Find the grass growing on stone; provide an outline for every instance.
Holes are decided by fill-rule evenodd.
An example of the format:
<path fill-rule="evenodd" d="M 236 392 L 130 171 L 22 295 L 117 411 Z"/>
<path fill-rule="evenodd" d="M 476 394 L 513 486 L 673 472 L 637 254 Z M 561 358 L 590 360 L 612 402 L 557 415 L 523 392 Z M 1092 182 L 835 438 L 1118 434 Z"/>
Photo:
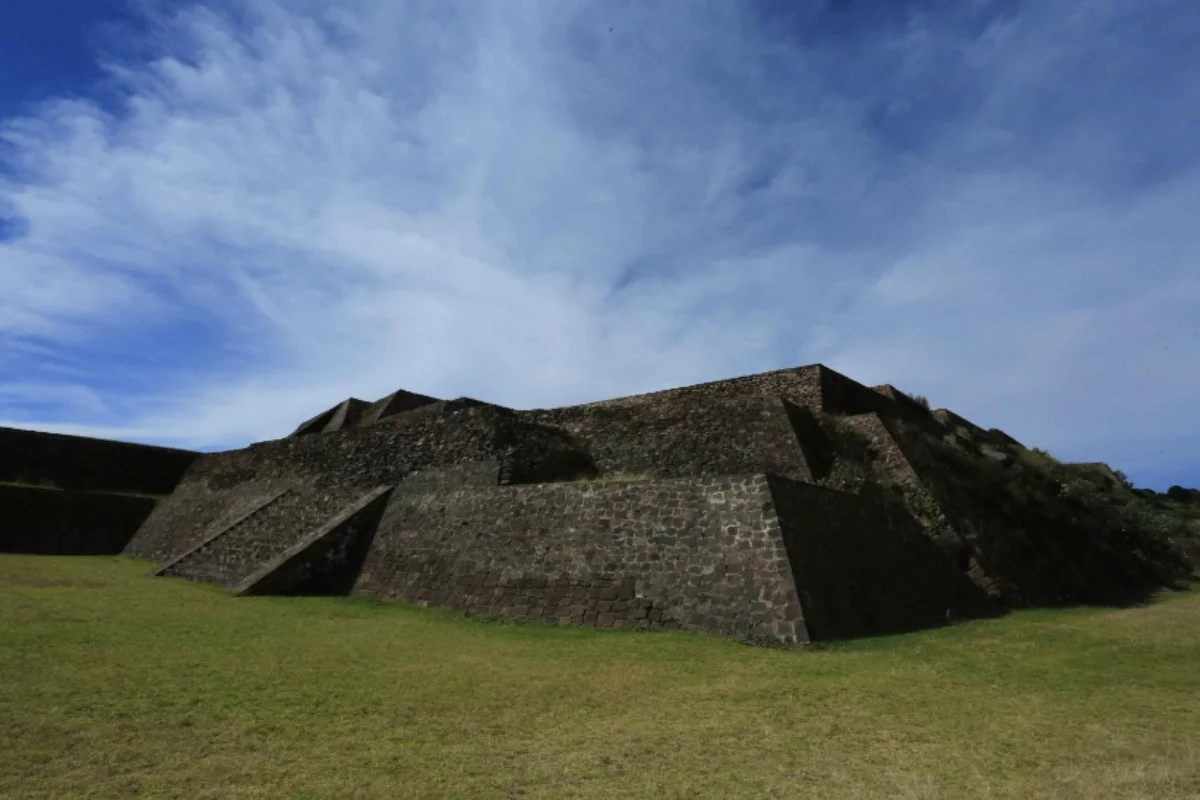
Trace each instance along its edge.
<path fill-rule="evenodd" d="M 448 612 L 340 598 L 233 598 L 213 588 L 148 576 L 150 564 L 122 559 L 0 555 L 0 796 L 7 798 L 131 797 L 248 798 L 541 797 L 786 797 L 1159 798 L 1200 796 L 1200 592 L 1165 593 L 1152 605 L 1136 608 L 1035 611 L 933 631 L 809 649 L 765 650 L 699 634 L 594 630 L 482 623 Z"/>

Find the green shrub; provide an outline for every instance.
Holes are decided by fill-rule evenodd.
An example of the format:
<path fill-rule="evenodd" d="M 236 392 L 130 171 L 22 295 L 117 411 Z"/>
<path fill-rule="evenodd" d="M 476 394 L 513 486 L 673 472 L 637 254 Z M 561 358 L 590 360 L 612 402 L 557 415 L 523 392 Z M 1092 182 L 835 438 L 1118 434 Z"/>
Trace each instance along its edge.
<path fill-rule="evenodd" d="M 1180 546 L 1189 529 L 1182 506 L 1143 497 L 1128 491 L 1113 491 L 1089 472 L 1061 463 L 1045 450 L 1012 447 L 1017 458 L 1010 465 L 962 452 L 916 425 L 902 426 L 912 464 L 941 507 L 952 529 L 978 552 L 990 578 L 1004 588 L 1005 599 L 1016 604 L 1108 601 L 1171 582 L 1171 576 L 1187 571 Z"/>

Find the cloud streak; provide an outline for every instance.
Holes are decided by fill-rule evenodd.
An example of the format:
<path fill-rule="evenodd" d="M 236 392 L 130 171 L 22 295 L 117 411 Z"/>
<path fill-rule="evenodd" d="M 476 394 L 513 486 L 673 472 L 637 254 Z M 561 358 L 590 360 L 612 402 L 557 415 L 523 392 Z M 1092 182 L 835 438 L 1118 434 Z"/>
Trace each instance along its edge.
<path fill-rule="evenodd" d="M 1071 459 L 1106 459 L 1146 483 L 1195 474 L 1200 418 L 1190 410 L 1200 389 L 1198 170 L 1200 59 L 1182 49 L 1186 31 L 1200 32 L 1200 13 L 1184 2 L 971 2 L 950 10 L 910 2 L 894 13 L 869 15 L 815 2 L 791 17 L 763 7 L 673 3 L 318 4 L 251 1 L 153 15 L 128 52 L 108 55 L 108 83 L 93 100 L 57 100 L 4 123 L 0 208 L 9 234 L 0 243 L 0 417 L 10 424 L 210 448 L 275 436 L 348 394 L 372 399 L 399 387 L 442 396 L 468 395 L 519 407 L 565 404 L 820 360 L 866 383 L 891 382 Z"/>

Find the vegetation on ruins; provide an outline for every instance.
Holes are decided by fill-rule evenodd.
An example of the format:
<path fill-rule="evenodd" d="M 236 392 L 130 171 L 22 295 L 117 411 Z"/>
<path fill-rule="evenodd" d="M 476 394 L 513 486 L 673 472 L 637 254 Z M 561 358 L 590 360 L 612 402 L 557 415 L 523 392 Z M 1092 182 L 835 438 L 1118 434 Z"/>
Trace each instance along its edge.
<path fill-rule="evenodd" d="M 0 482 L 0 549 L 29 553 L 120 553 L 144 558 L 0 556 L 0 796 L 396 797 L 433 796 L 1196 797 L 1200 792 L 1200 718 L 1190 708 L 1200 691 L 1200 594 L 1187 588 L 1200 554 L 1200 492 L 1180 487 L 1156 494 L 1104 464 L 1070 464 L 885 385 L 869 389 L 818 364 L 581 406 L 521 412 L 464 398 L 448 402 L 401 391 L 371 403 L 351 398 L 303 423 L 292 436 L 222 453 L 198 454 L 0 429 Z"/>
<path fill-rule="evenodd" d="M 217 584 L 238 594 L 289 594 L 336 591 L 453 608 L 480 617 L 553 620 L 561 624 L 706 631 L 757 643 L 783 644 L 900 632 L 1020 606 L 1128 602 L 1184 580 L 1199 551 L 1195 494 L 1177 486 L 1166 496 L 1133 487 L 1125 475 L 1103 464 L 1069 464 L 887 384 L 869 388 L 817 364 L 575 406 L 519 411 L 468 398 L 444 400 L 399 390 L 371 403 L 350 397 L 301 424 L 291 436 L 231 451 L 203 454 L 4 429 L 0 480 L 36 479 L 60 488 L 0 486 L 19 523 L 0 530 L 0 549 L 27 552 L 128 554 L 160 561 L 159 575 Z"/>
<path fill-rule="evenodd" d="M 825 427 L 836 443 L 838 458 L 824 484 L 858 493 L 876 491 L 902 504 L 968 570 L 975 561 L 980 568 L 972 571 L 995 598 L 1014 605 L 1109 602 L 1147 591 L 1147 587 L 1170 585 L 1192 570 L 1188 558 L 1200 541 L 1200 508 L 1151 491 L 1134 489 L 1118 471 L 1109 476 L 1092 465 L 1063 464 L 1045 451 L 960 429 L 951 435 L 911 419 L 892 423 L 905 455 L 921 478 L 920 484 L 901 486 L 879 459 L 878 451 L 844 419 L 834 418 Z"/>

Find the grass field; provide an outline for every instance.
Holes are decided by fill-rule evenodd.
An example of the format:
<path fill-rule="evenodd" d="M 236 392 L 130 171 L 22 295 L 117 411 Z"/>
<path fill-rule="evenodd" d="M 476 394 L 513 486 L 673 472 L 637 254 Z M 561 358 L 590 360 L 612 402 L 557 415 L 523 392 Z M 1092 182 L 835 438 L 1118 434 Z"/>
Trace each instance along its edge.
<path fill-rule="evenodd" d="M 453 613 L 340 598 L 232 598 L 215 589 L 149 576 L 150 564 L 123 559 L 0 555 L 0 797 L 365 798 L 450 797 L 782 797 L 1145 798 L 1200 797 L 1200 591 L 1164 593 L 1154 605 L 1136 608 L 1034 611 L 927 632 L 817 648 L 766 651 L 699 634 L 588 630 L 479 622 Z"/>

